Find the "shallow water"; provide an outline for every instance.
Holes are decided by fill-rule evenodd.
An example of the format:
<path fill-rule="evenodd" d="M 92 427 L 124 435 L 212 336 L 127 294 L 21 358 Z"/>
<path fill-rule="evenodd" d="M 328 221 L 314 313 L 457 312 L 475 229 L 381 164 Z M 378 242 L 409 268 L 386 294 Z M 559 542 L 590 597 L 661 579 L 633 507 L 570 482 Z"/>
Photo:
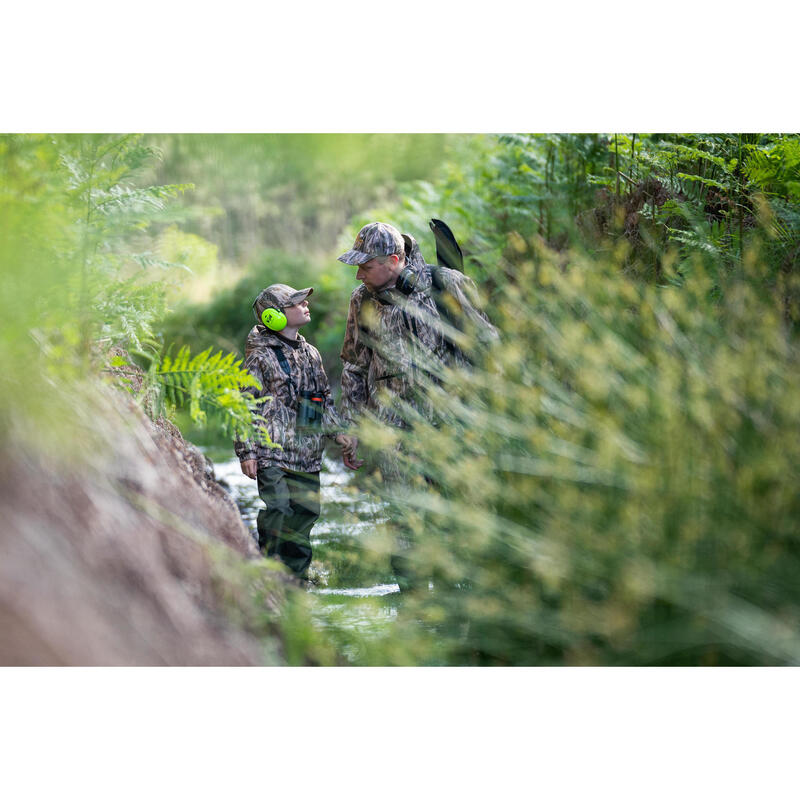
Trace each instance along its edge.
<path fill-rule="evenodd" d="M 339 629 L 369 638 L 384 634 L 396 617 L 400 600 L 399 586 L 392 579 L 388 563 L 376 571 L 374 560 L 365 559 L 360 548 L 369 533 L 386 520 L 383 504 L 359 490 L 355 479 L 359 476 L 348 470 L 339 462 L 325 456 L 321 472 L 321 516 L 311 532 L 313 555 L 310 573 L 319 583 L 307 591 L 315 597 L 313 616 L 316 623 L 326 627 L 335 626 Z M 258 495 L 256 482 L 243 474 L 237 458 L 215 462 L 215 475 L 234 499 L 251 534 L 257 540 L 256 519 L 262 504 Z M 357 660 L 357 652 L 343 651 L 352 660 Z"/>
<path fill-rule="evenodd" d="M 429 627 L 405 603 L 406 598 L 394 581 L 388 557 L 376 543 L 380 538 L 379 530 L 387 521 L 387 506 L 359 488 L 360 473 L 348 470 L 338 461 L 325 457 L 320 475 L 321 491 L 321 515 L 311 532 L 313 555 L 309 574 L 318 584 L 308 589 L 313 623 L 328 633 L 342 654 L 353 664 L 385 664 L 387 644 L 397 654 L 397 643 L 391 644 L 402 625 L 407 635 L 409 626 L 424 636 Z M 227 453 L 213 450 L 207 454 L 218 459 L 214 466 L 217 478 L 232 496 L 251 535 L 257 540 L 256 519 L 262 505 L 255 482 L 243 474 L 236 458 L 224 460 Z M 445 663 L 436 660 L 435 635 L 426 655 L 426 663 Z M 405 663 L 406 655 L 394 656 L 395 660 Z"/>

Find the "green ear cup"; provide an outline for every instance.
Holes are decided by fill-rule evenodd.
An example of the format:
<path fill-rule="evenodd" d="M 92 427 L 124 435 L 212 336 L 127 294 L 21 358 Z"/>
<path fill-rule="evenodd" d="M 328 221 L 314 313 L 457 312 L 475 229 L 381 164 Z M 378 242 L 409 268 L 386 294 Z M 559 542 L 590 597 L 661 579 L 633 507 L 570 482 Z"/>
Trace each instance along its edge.
<path fill-rule="evenodd" d="M 285 314 L 280 310 L 273 308 L 266 308 L 262 313 L 261 318 L 264 325 L 269 329 L 273 331 L 279 331 L 285 328 L 287 324 L 287 319 Z"/>

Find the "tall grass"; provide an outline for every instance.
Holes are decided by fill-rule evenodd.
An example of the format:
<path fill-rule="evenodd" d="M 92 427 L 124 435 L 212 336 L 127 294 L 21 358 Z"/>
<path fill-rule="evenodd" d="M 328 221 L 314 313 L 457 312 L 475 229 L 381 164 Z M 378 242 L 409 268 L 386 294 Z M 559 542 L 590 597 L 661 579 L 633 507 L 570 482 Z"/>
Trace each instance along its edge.
<path fill-rule="evenodd" d="M 489 312 L 503 336 L 472 371 L 450 372 L 426 388 L 436 410 L 433 424 L 411 414 L 413 429 L 389 434 L 373 421 L 362 424 L 363 440 L 379 449 L 399 439 L 408 482 L 375 481 L 372 490 L 392 500 L 392 528 L 412 529 L 415 544 L 408 556 L 423 585 L 405 598 L 393 637 L 407 645 L 401 652 L 387 640 L 386 660 L 406 663 L 491 664 L 800 664 L 800 493 L 800 374 L 797 346 L 786 329 L 780 296 L 764 289 L 763 266 L 756 237 L 736 272 L 696 257 L 668 276 L 673 283 L 659 286 L 631 280 L 620 268 L 629 256 L 623 245 L 601 261 L 578 250 L 555 253 L 538 240 L 516 241 L 517 259 L 495 273 L 514 275 L 499 287 Z M 365 549 L 381 556 L 389 548 L 387 533 L 375 535 Z"/>

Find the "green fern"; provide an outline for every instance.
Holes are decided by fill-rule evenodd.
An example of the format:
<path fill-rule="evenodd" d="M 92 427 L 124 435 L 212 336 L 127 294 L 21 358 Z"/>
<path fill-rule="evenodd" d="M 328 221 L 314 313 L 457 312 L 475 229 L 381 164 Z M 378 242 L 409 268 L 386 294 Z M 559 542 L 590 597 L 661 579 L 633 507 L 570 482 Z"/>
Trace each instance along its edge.
<path fill-rule="evenodd" d="M 769 197 L 782 197 L 795 202 L 800 198 L 800 141 L 796 138 L 782 137 L 777 141 L 764 146 L 751 145 L 747 146 L 748 156 L 745 167 L 745 171 L 749 180 Z"/>
<path fill-rule="evenodd" d="M 263 427 L 253 425 L 253 414 L 263 402 L 268 401 L 270 397 L 255 398 L 252 390 L 261 391 L 261 383 L 248 372 L 241 368 L 241 359 L 237 360 L 233 353 L 224 354 L 220 351 L 212 355 L 212 347 L 192 357 L 189 346 L 183 346 L 173 358 L 167 352 L 160 364 L 154 361 L 149 374 L 161 389 L 158 402 L 159 410 L 163 410 L 164 404 L 175 406 L 188 406 L 192 421 L 199 425 L 204 426 L 214 423 L 226 434 L 238 439 L 257 438 L 264 444 L 272 445 Z"/>

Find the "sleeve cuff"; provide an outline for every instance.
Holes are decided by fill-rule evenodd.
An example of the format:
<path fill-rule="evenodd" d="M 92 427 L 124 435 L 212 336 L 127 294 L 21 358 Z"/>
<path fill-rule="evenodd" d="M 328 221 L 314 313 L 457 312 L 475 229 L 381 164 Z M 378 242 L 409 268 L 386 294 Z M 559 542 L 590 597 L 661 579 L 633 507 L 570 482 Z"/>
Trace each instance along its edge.
<path fill-rule="evenodd" d="M 249 460 L 257 460 L 257 450 L 250 441 L 245 441 L 247 442 L 235 443 L 234 449 L 240 463 Z"/>

